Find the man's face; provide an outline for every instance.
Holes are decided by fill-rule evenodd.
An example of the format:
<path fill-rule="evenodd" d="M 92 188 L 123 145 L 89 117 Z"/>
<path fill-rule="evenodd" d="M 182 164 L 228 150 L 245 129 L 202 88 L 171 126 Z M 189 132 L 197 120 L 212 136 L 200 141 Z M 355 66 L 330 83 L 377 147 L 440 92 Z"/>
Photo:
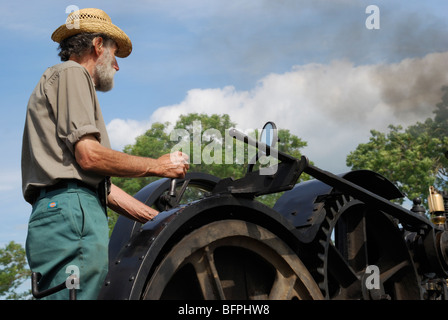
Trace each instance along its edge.
<path fill-rule="evenodd" d="M 114 45 L 105 48 L 102 54 L 98 59 L 97 63 L 95 67 L 95 89 L 98 91 L 106 92 L 111 90 L 114 85 L 114 78 L 115 72 L 119 70 L 118 64 L 115 57 L 115 52 L 118 46 Z"/>

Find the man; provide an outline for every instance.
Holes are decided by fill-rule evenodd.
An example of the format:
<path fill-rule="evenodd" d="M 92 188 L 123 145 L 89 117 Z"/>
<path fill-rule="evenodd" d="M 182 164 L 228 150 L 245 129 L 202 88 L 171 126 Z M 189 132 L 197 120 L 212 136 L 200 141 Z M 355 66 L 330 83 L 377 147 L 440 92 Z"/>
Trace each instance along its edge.
<path fill-rule="evenodd" d="M 111 22 L 110 18 L 104 11 L 97 9 L 81 9 L 70 14 L 66 23 L 53 32 L 52 39 L 60 44 L 60 57 L 64 62 L 47 69 L 31 95 L 28 105 L 22 145 L 22 181 L 24 198 L 33 206 L 29 224 L 26 245 L 27 258 L 32 271 L 39 272 L 43 275 L 38 288 L 44 290 L 64 282 L 72 270 L 79 270 L 79 282 L 78 299 L 96 299 L 107 272 L 108 258 L 108 230 L 105 203 L 113 210 L 130 218 L 144 223 L 159 213 L 112 184 L 109 195 L 101 195 L 102 187 L 109 176 L 134 177 L 155 176 L 176 178 L 183 177 L 188 169 L 188 156 L 180 152 L 165 155 L 157 159 L 138 157 L 112 150 L 95 90 L 108 91 L 113 87 L 113 76 L 119 69 L 116 57 L 127 57 L 132 51 L 131 41 L 125 33 Z M 67 289 L 48 297 L 51 299 L 68 299 Z"/>

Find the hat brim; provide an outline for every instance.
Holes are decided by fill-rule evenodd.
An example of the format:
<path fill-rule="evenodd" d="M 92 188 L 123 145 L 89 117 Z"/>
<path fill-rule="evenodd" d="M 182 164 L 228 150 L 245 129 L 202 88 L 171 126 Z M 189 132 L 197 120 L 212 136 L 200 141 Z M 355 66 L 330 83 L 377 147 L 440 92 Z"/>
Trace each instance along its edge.
<path fill-rule="evenodd" d="M 73 28 L 69 28 L 66 23 L 62 25 L 54 31 L 51 37 L 52 40 L 58 43 L 67 38 L 80 33 L 102 33 L 112 38 L 117 44 L 118 48 L 115 54 L 117 57 L 124 58 L 130 55 L 132 48 L 132 44 L 128 36 L 118 27 L 111 23 L 107 22 L 100 22 L 88 20 L 78 22 L 79 26 L 72 25 L 68 24 Z"/>

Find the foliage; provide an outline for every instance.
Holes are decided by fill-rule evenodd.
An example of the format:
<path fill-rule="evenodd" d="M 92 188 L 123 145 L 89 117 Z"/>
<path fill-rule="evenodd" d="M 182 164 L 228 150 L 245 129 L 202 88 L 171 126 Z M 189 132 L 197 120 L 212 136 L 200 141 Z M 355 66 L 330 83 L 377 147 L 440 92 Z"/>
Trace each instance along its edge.
<path fill-rule="evenodd" d="M 6 248 L 0 249 L 0 296 L 5 297 L 5 299 L 22 299 L 27 298 L 30 294 L 30 292 L 18 293 L 15 292 L 23 282 L 29 279 L 30 275 L 30 271 L 27 267 L 26 257 L 24 248 L 20 245 L 12 241 L 4 247 Z"/>
<path fill-rule="evenodd" d="M 371 129 L 371 136 L 368 143 L 358 145 L 356 149 L 347 156 L 347 165 L 354 169 L 368 169 L 378 172 L 399 186 L 409 199 L 420 197 L 426 202 L 429 186 L 433 185 L 440 190 L 447 189 L 448 167 L 448 162 L 444 155 L 448 148 L 448 87 L 442 87 L 444 94 L 441 102 L 437 104 L 434 119 L 429 118 L 423 123 L 418 122 L 405 129 L 403 127 L 390 125 L 388 134 Z"/>

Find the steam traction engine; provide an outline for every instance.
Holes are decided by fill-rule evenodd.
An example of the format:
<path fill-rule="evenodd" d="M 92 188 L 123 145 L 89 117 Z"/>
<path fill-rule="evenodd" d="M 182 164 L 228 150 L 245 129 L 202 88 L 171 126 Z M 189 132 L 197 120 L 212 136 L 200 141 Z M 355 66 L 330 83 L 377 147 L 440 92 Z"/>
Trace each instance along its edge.
<path fill-rule="evenodd" d="M 146 204 L 156 206 L 161 212 L 155 219 L 143 225 L 120 217 L 111 236 L 110 249 L 110 269 L 99 299 L 381 299 L 447 299 L 448 255 L 448 237 L 445 221 L 445 210 L 440 196 L 432 188 L 430 202 L 435 219 L 430 222 L 418 200 L 410 211 L 390 201 L 404 196 L 391 182 L 375 172 L 363 170 L 337 175 L 324 171 L 310 164 L 307 158 L 296 159 L 275 149 L 275 124 L 268 122 L 263 131 L 271 133 L 272 140 L 256 141 L 232 128 L 231 136 L 278 158 L 279 162 L 270 175 L 251 170 L 241 179 L 220 179 L 206 174 L 190 173 L 182 180 L 162 179 L 147 185 L 134 196 Z M 256 200 L 256 196 L 286 191 L 271 209 Z M 297 184 L 297 180 L 304 171 L 316 179 Z"/>

